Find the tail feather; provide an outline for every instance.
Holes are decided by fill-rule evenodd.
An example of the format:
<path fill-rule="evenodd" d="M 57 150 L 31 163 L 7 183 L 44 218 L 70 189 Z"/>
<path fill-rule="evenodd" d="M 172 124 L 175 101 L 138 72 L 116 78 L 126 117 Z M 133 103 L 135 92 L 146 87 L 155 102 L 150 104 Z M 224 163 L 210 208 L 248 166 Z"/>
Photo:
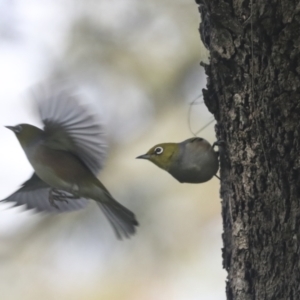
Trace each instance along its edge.
<path fill-rule="evenodd" d="M 104 214 L 113 228 L 118 238 L 121 239 L 124 237 L 128 238 L 135 233 L 136 229 L 135 226 L 138 226 L 138 223 L 136 219 L 134 214 L 128 209 L 119 203 L 111 197 L 106 201 L 97 202 Z"/>

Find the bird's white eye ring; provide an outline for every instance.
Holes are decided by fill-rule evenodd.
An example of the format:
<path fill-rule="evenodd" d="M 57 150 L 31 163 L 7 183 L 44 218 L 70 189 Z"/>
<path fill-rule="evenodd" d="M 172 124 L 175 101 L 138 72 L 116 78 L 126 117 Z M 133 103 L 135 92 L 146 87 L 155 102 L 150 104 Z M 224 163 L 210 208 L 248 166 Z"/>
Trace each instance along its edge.
<path fill-rule="evenodd" d="M 161 147 L 157 147 L 154 149 L 154 153 L 157 155 L 159 155 L 163 153 L 163 148 Z"/>
<path fill-rule="evenodd" d="M 16 127 L 15 125 L 14 131 L 16 134 L 20 133 L 22 130 L 22 126 L 21 125 L 17 125 Z"/>

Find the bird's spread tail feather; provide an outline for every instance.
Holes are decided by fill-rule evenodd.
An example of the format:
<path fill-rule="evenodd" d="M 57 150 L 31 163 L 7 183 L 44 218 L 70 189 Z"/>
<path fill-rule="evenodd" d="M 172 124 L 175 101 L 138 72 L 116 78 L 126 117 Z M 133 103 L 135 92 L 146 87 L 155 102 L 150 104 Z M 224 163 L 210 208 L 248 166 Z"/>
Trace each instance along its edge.
<path fill-rule="evenodd" d="M 138 223 L 133 212 L 128 209 L 119 203 L 111 197 L 109 197 L 109 200 L 105 201 L 97 202 L 99 206 L 107 218 L 109 222 L 113 228 L 118 238 L 121 239 L 124 237 L 128 238 L 135 233 L 136 229 L 135 227 L 138 226 Z"/>

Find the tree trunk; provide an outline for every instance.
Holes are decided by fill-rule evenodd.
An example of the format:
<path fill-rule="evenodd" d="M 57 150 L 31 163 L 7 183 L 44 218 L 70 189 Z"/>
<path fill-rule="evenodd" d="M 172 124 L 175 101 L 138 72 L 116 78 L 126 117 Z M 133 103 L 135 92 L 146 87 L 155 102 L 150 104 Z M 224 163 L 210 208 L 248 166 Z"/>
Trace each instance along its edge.
<path fill-rule="evenodd" d="M 200 29 L 202 39 L 210 51 L 210 65 L 204 65 L 208 77 L 207 90 L 203 90 L 204 100 L 208 108 L 214 115 L 217 122 L 216 129 L 218 139 L 223 140 L 225 145 L 221 152 L 221 187 L 223 228 L 223 267 L 228 271 L 228 277 L 226 291 L 227 299 L 285 299 L 300 299 L 300 129 L 300 0 L 252 0 L 225 0 L 195 0 L 199 5 L 202 21 Z"/>

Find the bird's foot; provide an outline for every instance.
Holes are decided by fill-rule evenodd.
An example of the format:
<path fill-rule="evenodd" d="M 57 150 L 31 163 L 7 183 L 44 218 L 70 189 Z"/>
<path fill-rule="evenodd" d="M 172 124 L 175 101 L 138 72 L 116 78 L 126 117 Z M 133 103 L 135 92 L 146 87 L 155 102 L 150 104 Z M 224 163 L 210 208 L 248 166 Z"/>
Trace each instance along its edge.
<path fill-rule="evenodd" d="M 219 176 L 215 174 L 214 176 L 218 179 L 221 180 Z"/>
<path fill-rule="evenodd" d="M 52 206 L 58 209 L 59 209 L 58 205 L 54 202 L 57 201 L 64 202 L 68 203 L 68 199 L 76 199 L 77 197 L 78 196 L 69 195 L 64 192 L 60 191 L 56 189 L 51 189 L 49 192 L 49 201 Z"/>
<path fill-rule="evenodd" d="M 52 188 L 49 192 L 49 202 L 51 205 L 52 206 L 56 208 L 56 209 L 60 209 L 59 208 L 55 203 L 55 199 L 56 201 L 55 196 L 54 194 L 53 196 L 53 192 Z"/>
<path fill-rule="evenodd" d="M 69 198 L 67 194 L 64 192 L 54 189 L 52 189 L 52 196 L 54 201 L 59 201 L 68 203 L 67 197 L 68 198 Z"/>
<path fill-rule="evenodd" d="M 215 142 L 214 142 L 212 146 L 213 150 L 215 146 L 224 146 L 225 145 L 225 141 L 223 140 L 219 140 Z"/>

